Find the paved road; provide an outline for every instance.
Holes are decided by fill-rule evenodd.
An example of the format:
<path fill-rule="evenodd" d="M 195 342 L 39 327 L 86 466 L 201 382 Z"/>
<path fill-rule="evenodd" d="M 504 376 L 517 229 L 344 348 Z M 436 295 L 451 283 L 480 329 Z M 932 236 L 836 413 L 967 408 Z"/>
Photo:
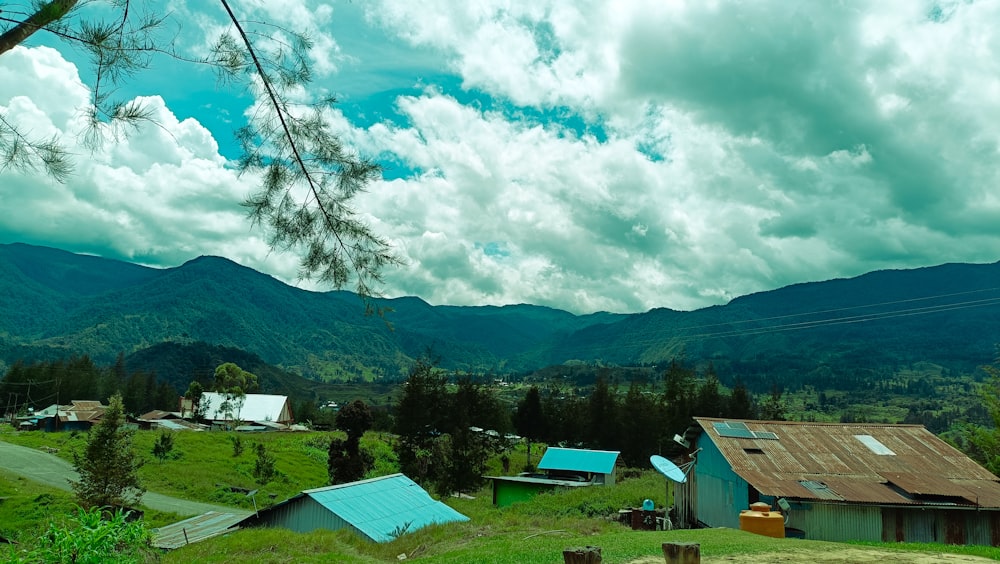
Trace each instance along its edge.
<path fill-rule="evenodd" d="M 54 455 L 35 449 L 0 441 L 0 468 L 55 488 L 71 492 L 70 481 L 80 479 L 70 463 Z M 249 515 L 246 511 L 230 507 L 186 500 L 152 492 L 146 492 L 143 497 L 141 503 L 148 508 L 161 511 L 176 513 L 183 516 L 200 515 L 209 511 L 234 514 Z"/>

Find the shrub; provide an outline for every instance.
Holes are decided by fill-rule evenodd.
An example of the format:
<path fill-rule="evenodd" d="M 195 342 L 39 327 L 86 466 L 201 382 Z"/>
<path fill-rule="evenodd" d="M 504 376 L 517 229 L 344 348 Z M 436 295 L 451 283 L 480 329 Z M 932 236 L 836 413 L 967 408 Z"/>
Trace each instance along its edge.
<path fill-rule="evenodd" d="M 51 522 L 47 531 L 38 538 L 37 545 L 31 549 L 12 554 L 12 562 L 25 564 L 38 562 L 55 563 L 100 564 L 111 561 L 126 563 L 139 563 L 153 560 L 155 554 L 150 544 L 151 536 L 142 521 L 129 521 L 120 509 L 105 519 L 101 508 L 86 509 L 78 507 L 76 515 L 66 523 Z"/>

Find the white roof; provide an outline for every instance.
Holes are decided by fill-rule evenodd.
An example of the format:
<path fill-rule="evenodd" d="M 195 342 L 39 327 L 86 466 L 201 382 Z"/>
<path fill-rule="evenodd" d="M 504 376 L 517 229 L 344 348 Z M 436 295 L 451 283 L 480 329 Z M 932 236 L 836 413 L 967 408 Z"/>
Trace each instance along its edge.
<path fill-rule="evenodd" d="M 243 405 L 238 410 L 234 408 L 232 418 L 240 421 L 253 422 L 271 422 L 286 423 L 291 420 L 291 414 L 288 404 L 288 397 L 283 395 L 246 394 Z M 219 409 L 224 400 L 223 395 L 215 392 L 203 392 L 201 399 L 202 405 L 205 409 L 206 419 L 216 421 L 229 420 L 228 416 Z"/>

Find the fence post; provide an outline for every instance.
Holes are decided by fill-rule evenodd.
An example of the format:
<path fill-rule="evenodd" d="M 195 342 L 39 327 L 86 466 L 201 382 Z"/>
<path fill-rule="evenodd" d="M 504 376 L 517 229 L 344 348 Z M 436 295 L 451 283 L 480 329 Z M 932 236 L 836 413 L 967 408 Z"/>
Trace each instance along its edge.
<path fill-rule="evenodd" d="M 568 548 L 563 551 L 564 564 L 600 564 L 602 560 L 600 547 L 588 546 L 584 547 L 576 547 Z"/>
<path fill-rule="evenodd" d="M 700 543 L 663 543 L 662 548 L 666 562 L 666 564 L 700 564 Z"/>

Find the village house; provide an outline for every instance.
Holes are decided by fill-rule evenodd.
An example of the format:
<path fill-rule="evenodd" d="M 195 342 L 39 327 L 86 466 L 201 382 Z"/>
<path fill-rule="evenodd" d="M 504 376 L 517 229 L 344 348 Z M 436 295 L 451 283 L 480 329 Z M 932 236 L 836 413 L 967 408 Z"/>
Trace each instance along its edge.
<path fill-rule="evenodd" d="M 676 515 L 680 526 L 740 527 L 739 514 L 752 503 L 763 502 L 785 514 L 788 535 L 811 539 L 837 541 L 931 542 L 1000 546 L 1000 479 L 920 425 L 856 424 L 730 420 L 695 417 L 696 423 L 685 435 L 694 465 L 685 482 L 676 486 Z"/>
<path fill-rule="evenodd" d="M 72 400 L 71 404 L 61 405 L 54 404 L 44 409 L 32 412 L 28 416 L 19 418 L 18 429 L 23 430 L 42 430 L 47 432 L 62 431 L 86 431 L 99 422 L 107 407 L 99 401 L 91 400 Z"/>
<path fill-rule="evenodd" d="M 242 427 L 246 430 L 268 430 L 287 429 L 294 421 L 291 407 L 288 397 L 283 395 L 255 394 L 247 394 L 239 400 L 235 400 L 230 410 L 225 409 L 224 403 L 226 399 L 223 394 L 214 392 L 204 392 L 200 400 L 205 419 L 214 426 L 221 426 L 237 428 Z M 188 417 L 194 412 L 191 400 L 181 397 L 181 413 Z"/>

